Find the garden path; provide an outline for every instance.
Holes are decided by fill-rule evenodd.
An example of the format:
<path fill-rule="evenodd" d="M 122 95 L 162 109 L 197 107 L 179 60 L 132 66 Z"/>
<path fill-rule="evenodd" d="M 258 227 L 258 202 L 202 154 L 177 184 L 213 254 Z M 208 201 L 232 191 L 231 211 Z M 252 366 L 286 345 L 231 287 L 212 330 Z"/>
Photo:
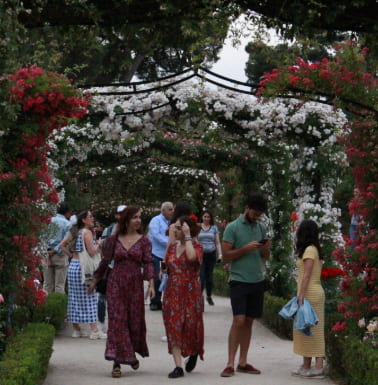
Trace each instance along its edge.
<path fill-rule="evenodd" d="M 168 355 L 166 343 L 160 340 L 164 332 L 161 311 L 150 311 L 146 305 L 146 316 L 150 357 L 140 360 L 141 364 L 139 371 L 134 371 L 124 365 L 122 369 L 122 376 L 119 380 L 110 377 L 111 363 L 103 360 L 105 340 L 71 339 L 72 328 L 68 326 L 58 334 L 54 342 L 53 351 L 46 379 L 42 385 L 102 385 L 113 384 L 144 385 L 148 384 L 159 385 L 166 385 L 170 381 L 188 385 L 200 384 L 207 385 L 223 384 L 242 385 L 248 384 L 265 385 L 281 384 L 290 385 L 303 385 L 305 381 L 310 381 L 312 385 L 335 385 L 329 378 L 305 380 L 290 375 L 290 371 L 299 366 L 301 359 L 292 352 L 292 342 L 281 339 L 259 322 L 254 325 L 252 346 L 249 354 L 250 362 L 263 372 L 260 376 L 238 373 L 233 378 L 221 378 L 220 373 L 224 368 L 227 357 L 227 338 L 231 320 L 229 298 L 214 297 L 215 306 L 206 306 L 204 314 L 205 328 L 205 361 L 199 361 L 195 370 L 181 379 L 169 380 L 166 375 L 173 369 L 173 359 Z"/>

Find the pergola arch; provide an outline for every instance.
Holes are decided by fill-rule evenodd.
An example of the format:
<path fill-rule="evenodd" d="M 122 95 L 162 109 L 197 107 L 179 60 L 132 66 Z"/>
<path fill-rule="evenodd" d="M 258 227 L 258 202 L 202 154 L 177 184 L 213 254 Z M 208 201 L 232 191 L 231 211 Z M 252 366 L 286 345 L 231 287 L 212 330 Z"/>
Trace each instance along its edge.
<path fill-rule="evenodd" d="M 263 102 L 253 96 L 211 88 L 200 82 L 187 81 L 172 87 L 144 94 L 124 94 L 125 86 L 102 88 L 97 96 L 98 88 L 91 89 L 93 96 L 90 116 L 81 126 L 68 126 L 55 135 L 51 145 L 53 157 L 63 166 L 74 159 L 81 161 L 88 159 L 104 161 L 104 156 L 110 159 L 139 159 L 142 153 L 155 152 L 174 157 L 182 163 L 183 167 L 200 169 L 215 173 L 226 167 L 240 167 L 245 182 L 244 191 L 260 188 L 269 196 L 271 203 L 270 215 L 273 220 L 275 232 L 275 257 L 278 261 L 291 256 L 292 225 L 290 221 L 290 211 L 297 211 L 299 217 L 314 217 L 323 229 L 324 241 L 331 249 L 342 241 L 338 220 L 339 210 L 332 206 L 333 190 L 337 183 L 339 170 L 345 163 L 345 155 L 342 148 L 337 145 L 337 136 L 344 134 L 347 121 L 341 111 L 335 111 L 329 106 L 320 103 L 278 99 L 274 101 Z M 273 273 L 277 280 L 289 278 L 290 272 L 285 273 Z"/>

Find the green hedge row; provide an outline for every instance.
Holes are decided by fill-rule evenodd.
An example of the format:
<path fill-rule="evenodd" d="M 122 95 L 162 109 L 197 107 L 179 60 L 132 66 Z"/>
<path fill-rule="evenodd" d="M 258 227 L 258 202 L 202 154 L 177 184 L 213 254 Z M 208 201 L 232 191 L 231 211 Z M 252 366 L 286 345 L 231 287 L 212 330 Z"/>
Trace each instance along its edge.
<path fill-rule="evenodd" d="M 331 375 L 337 379 L 344 385 L 378 385 L 378 349 L 374 347 L 370 342 L 363 342 L 360 336 L 347 335 L 343 332 L 338 332 L 332 331 L 332 327 L 336 321 L 340 319 L 340 314 L 329 314 L 326 318 L 325 336 L 326 340 L 326 355 Z"/>
<path fill-rule="evenodd" d="M 62 329 L 66 315 L 67 303 L 67 295 L 59 293 L 52 293 L 47 296 L 45 303 L 33 309 L 33 315 L 27 314 L 22 316 L 20 311 L 14 313 L 14 324 L 18 326 L 7 343 L 5 352 L 0 361 L 0 385 L 38 385 L 46 375 L 49 361 L 52 351 L 53 342 L 56 331 Z M 33 323 L 25 323 L 31 317 Z"/>
<path fill-rule="evenodd" d="M 45 303 L 35 308 L 33 313 L 32 322 L 37 323 L 45 323 L 53 325 L 57 331 L 63 328 L 66 315 L 67 305 L 67 295 L 60 293 L 52 293 L 47 296 Z"/>
<path fill-rule="evenodd" d="M 278 313 L 282 308 L 289 300 L 272 296 L 267 293 L 266 292 L 264 302 L 264 308 L 262 320 L 264 324 L 268 326 L 272 331 L 276 333 L 281 337 L 289 339 L 293 338 L 293 320 L 287 320 L 278 315 Z"/>
<path fill-rule="evenodd" d="M 214 294 L 225 297 L 229 296 L 228 277 L 228 272 L 223 269 L 223 265 L 221 264 L 217 264 L 214 270 L 213 277 L 213 288 Z"/>
<path fill-rule="evenodd" d="M 35 385 L 39 384 L 46 374 L 50 357 L 52 353 L 52 347 L 55 334 L 55 329 L 52 325 L 44 324 L 38 324 L 30 323 L 25 327 L 24 331 L 17 333 L 7 345 L 5 353 L 0 362 L 0 385 Z"/>

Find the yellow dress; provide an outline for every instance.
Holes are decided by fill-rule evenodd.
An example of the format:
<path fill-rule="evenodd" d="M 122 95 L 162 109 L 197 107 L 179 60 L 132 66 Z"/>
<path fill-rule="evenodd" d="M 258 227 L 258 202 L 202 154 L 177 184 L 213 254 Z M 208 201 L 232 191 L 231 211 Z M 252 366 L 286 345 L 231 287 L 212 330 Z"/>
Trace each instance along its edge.
<path fill-rule="evenodd" d="M 324 308 L 325 298 L 324 291 L 321 285 L 320 279 L 322 266 L 322 262 L 319 258 L 319 254 L 317 248 L 314 246 L 308 246 L 305 251 L 301 259 L 298 259 L 296 264 L 299 270 L 297 288 L 297 294 L 298 296 L 301 285 L 304 272 L 304 265 L 303 261 L 306 259 L 310 259 L 314 260 L 313 268 L 309 284 L 305 293 L 305 297 L 310 303 L 319 318 L 319 323 L 311 329 L 313 336 L 307 336 L 300 331 L 294 330 L 293 332 L 294 346 L 294 353 L 306 357 L 325 357 L 324 326 Z"/>

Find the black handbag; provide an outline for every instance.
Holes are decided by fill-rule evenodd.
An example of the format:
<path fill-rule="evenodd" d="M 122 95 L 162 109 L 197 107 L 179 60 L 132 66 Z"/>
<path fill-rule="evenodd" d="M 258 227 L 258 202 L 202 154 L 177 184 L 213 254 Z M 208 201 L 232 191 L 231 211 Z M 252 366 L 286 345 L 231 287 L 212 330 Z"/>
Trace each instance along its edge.
<path fill-rule="evenodd" d="M 111 268 L 107 267 L 106 271 L 103 277 L 97 282 L 96 287 L 96 291 L 101 294 L 105 295 L 106 293 L 107 285 L 109 270 Z"/>
<path fill-rule="evenodd" d="M 97 282 L 96 287 L 96 291 L 101 294 L 104 295 L 106 295 L 107 284 L 108 280 L 108 276 L 111 268 L 108 265 L 102 278 Z M 115 247 L 117 239 L 116 237 L 113 246 L 112 259 L 113 261 L 114 255 Z"/>

